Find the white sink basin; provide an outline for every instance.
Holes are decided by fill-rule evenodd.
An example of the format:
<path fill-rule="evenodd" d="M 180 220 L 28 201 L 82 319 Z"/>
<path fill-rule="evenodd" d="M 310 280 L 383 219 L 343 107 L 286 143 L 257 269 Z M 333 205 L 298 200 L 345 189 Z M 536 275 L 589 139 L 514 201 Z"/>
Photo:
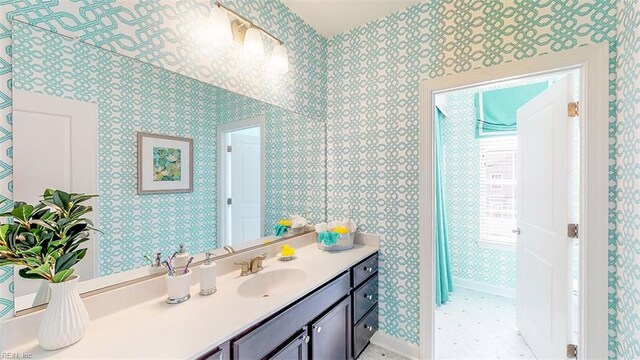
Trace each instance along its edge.
<path fill-rule="evenodd" d="M 238 289 L 238 295 L 249 298 L 258 298 L 267 297 L 280 294 L 286 292 L 295 288 L 306 279 L 307 275 L 305 271 L 299 269 L 287 268 L 257 273 L 242 283 Z"/>

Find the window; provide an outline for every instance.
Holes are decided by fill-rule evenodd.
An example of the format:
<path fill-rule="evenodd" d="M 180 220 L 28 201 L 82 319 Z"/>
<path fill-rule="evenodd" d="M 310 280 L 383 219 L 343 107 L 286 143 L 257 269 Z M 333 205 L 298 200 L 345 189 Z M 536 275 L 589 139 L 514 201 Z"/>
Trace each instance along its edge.
<path fill-rule="evenodd" d="M 514 245 L 516 237 L 512 230 L 516 228 L 516 176 L 517 140 L 516 136 L 499 136 L 480 139 L 480 232 L 480 241 L 482 242 L 505 245 Z"/>

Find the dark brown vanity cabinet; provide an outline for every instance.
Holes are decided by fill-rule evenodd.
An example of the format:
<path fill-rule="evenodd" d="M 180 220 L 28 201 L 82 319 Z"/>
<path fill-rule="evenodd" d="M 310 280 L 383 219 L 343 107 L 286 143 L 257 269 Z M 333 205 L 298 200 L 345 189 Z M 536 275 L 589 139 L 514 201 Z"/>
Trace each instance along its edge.
<path fill-rule="evenodd" d="M 339 303 L 332 307 L 330 311 L 314 322 L 311 328 L 311 357 L 314 359 L 351 359 L 351 302 L 349 296 Z"/>
<path fill-rule="evenodd" d="M 364 260 L 352 268 L 352 283 L 353 289 L 351 298 L 353 311 L 352 312 L 352 337 L 353 359 L 357 358 L 362 352 L 369 342 L 374 333 L 378 330 L 378 253 Z"/>
<path fill-rule="evenodd" d="M 280 353 L 283 349 L 297 345 L 304 346 L 298 343 L 296 335 L 317 324 L 321 323 L 325 316 L 331 313 L 350 293 L 350 275 L 348 271 L 339 276 L 292 305 L 278 314 L 231 342 L 232 358 L 236 360 L 246 360 L 269 359 L 279 356 L 287 356 L 293 352 Z M 311 347 L 311 337 L 308 333 L 301 338 L 307 347 Z M 316 342 L 321 342 L 321 333 L 314 333 Z M 350 319 L 346 316 L 344 326 L 348 328 Z M 314 358 L 312 350 L 306 349 L 310 358 Z M 299 356 L 306 356 L 303 352 Z M 325 319 L 334 318 L 331 316 Z"/>
<path fill-rule="evenodd" d="M 309 359 L 309 348 L 308 344 L 310 340 L 307 329 L 305 326 L 294 338 L 277 349 L 275 353 L 267 358 L 274 360 L 304 360 Z"/>
<path fill-rule="evenodd" d="M 242 334 L 233 338 L 230 342 L 215 349 L 199 359 L 224 360 L 255 360 L 266 359 L 289 360 L 347 360 L 357 358 L 369 342 L 371 337 L 378 327 L 378 287 L 377 280 L 378 258 L 376 253 L 351 268 L 311 293 L 270 318 L 258 324 Z"/>

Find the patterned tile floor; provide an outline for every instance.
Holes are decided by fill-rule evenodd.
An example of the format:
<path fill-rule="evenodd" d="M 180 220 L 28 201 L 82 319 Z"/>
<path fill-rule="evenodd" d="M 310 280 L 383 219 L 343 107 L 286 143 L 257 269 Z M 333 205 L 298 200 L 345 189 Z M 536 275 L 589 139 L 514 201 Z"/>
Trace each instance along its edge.
<path fill-rule="evenodd" d="M 535 359 L 533 354 L 515 327 L 515 300 L 499 296 L 462 288 L 457 288 L 452 294 L 449 302 L 436 310 L 436 359 Z"/>

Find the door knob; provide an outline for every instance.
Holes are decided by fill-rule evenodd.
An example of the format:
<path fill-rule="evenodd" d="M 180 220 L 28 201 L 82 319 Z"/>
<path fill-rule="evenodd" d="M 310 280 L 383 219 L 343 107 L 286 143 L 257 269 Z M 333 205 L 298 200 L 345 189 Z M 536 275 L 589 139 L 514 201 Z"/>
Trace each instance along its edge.
<path fill-rule="evenodd" d="M 309 343 L 310 339 L 310 338 L 309 336 L 305 336 L 304 338 L 304 342 L 307 343 Z"/>
<path fill-rule="evenodd" d="M 371 326 L 367 326 L 369 325 L 364 324 L 365 329 L 370 330 L 368 331 L 372 331 L 375 329 Z"/>
<path fill-rule="evenodd" d="M 319 333 L 322 331 L 322 327 L 321 326 L 317 326 L 319 327 L 316 327 L 316 332 Z"/>
<path fill-rule="evenodd" d="M 515 228 L 517 229 L 513 229 L 512 232 L 513 233 L 517 235 L 520 235 L 521 232 L 519 228 Z"/>
<path fill-rule="evenodd" d="M 366 294 L 363 296 L 369 300 L 372 300 L 372 295 L 369 295 Z"/>

